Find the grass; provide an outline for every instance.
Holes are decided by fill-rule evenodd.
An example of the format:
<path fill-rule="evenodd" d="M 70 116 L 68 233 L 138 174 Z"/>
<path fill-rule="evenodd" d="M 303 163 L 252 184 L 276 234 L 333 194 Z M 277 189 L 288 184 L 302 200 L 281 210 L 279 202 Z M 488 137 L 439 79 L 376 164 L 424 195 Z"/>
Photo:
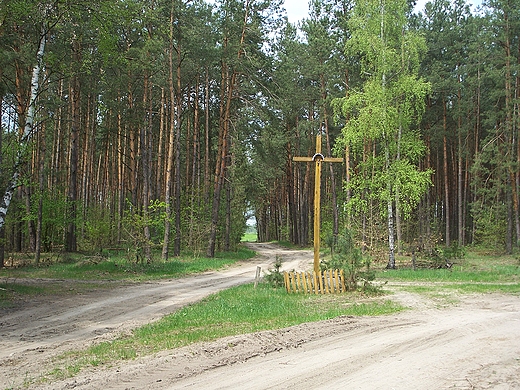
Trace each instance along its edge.
<path fill-rule="evenodd" d="M 93 257 L 78 255 L 63 262 L 57 262 L 52 264 L 30 265 L 19 268 L 6 268 L 0 269 L 0 278 L 40 278 L 78 280 L 111 280 L 144 281 L 178 277 L 222 268 L 240 261 L 253 257 L 255 252 L 241 246 L 237 252 L 228 252 L 218 253 L 215 258 L 198 257 L 191 254 L 186 254 L 179 257 L 174 257 L 167 261 L 156 260 L 149 264 L 131 262 L 124 256 L 115 254 L 104 257 L 97 256 Z"/>
<path fill-rule="evenodd" d="M 402 311 L 403 307 L 391 301 L 380 298 L 367 300 L 363 296 L 365 302 L 359 302 L 359 296 L 354 295 L 324 296 L 287 294 L 284 289 L 274 289 L 266 284 L 260 284 L 256 289 L 251 285 L 245 285 L 229 289 L 210 296 L 198 303 L 186 307 L 158 321 L 134 330 L 131 335 L 122 337 L 116 340 L 95 345 L 84 351 L 78 351 L 62 356 L 61 362 L 50 375 L 55 377 L 73 375 L 86 366 L 96 366 L 109 364 L 115 361 L 132 359 L 164 350 L 176 348 L 197 342 L 214 340 L 222 337 L 259 331 L 277 329 L 308 322 L 330 319 L 343 315 L 383 315 Z"/>
<path fill-rule="evenodd" d="M 43 287 L 37 286 L 30 286 L 11 283 L 0 283 L 0 309 L 12 306 L 12 302 L 19 296 L 32 296 L 41 295 L 47 291 L 47 289 Z"/>
<path fill-rule="evenodd" d="M 111 364 L 118 361 L 132 359 L 197 342 L 214 340 L 222 337 L 259 331 L 282 328 L 303 323 L 324 320 L 343 315 L 383 315 L 401 311 L 403 307 L 383 297 L 371 298 L 356 293 L 324 296 L 287 294 L 284 289 L 274 289 L 265 283 L 255 289 L 252 285 L 239 286 L 210 296 L 198 303 L 186 307 L 158 321 L 137 329 L 115 340 L 94 345 L 86 350 L 70 352 L 58 358 L 46 379 L 72 376 L 86 367 Z M 488 255 L 470 254 L 449 269 L 422 269 L 414 270 L 404 265 L 408 260 L 402 258 L 397 270 L 378 270 L 377 281 L 391 280 L 417 283 L 399 287 L 448 304 L 458 298 L 454 293 L 470 294 L 494 292 L 520 294 L 520 262 L 511 256 L 492 257 Z M 211 259 L 187 255 L 168 262 L 155 262 L 147 265 L 132 263 L 116 256 L 105 259 L 97 263 L 87 260 L 54 264 L 47 266 L 0 270 L 0 278 L 54 278 L 76 280 L 85 280 L 84 286 L 97 280 L 141 281 L 176 277 L 223 267 L 255 255 L 250 251 L 242 247 L 239 252 L 220 254 L 217 258 Z M 0 286 L 0 298 L 7 301 L 18 294 L 31 295 L 55 292 L 52 284 L 41 287 L 30 287 L 9 283 Z"/>
<path fill-rule="evenodd" d="M 499 256 L 473 252 L 469 252 L 463 259 L 458 259 L 450 269 L 429 269 L 425 268 L 413 270 L 409 267 L 410 260 L 401 258 L 401 263 L 399 268 L 395 270 L 379 270 L 376 276 L 379 281 L 410 282 L 408 285 L 399 286 L 400 289 L 426 296 L 431 299 L 448 303 L 457 299 L 454 295 L 495 293 L 512 294 L 520 294 L 520 262 L 514 256 Z"/>
<path fill-rule="evenodd" d="M 448 269 L 435 269 L 421 268 L 414 270 L 410 267 L 411 261 L 402 258 L 397 270 L 380 270 L 376 273 L 378 279 L 409 281 L 440 282 L 473 283 L 520 283 L 520 264 L 519 260 L 512 256 L 496 256 L 469 252 L 465 258 L 456 260 L 452 267 Z"/>
<path fill-rule="evenodd" d="M 44 295 L 69 295 L 92 289 L 112 288 L 121 284 L 108 282 L 121 282 L 126 283 L 175 278 L 222 268 L 254 256 L 255 252 L 241 246 L 237 252 L 219 252 L 215 258 L 198 257 L 188 254 L 170 260 L 166 262 L 157 260 L 149 264 L 130 262 L 126 257 L 116 254 L 105 257 L 96 256 L 92 257 L 79 254 L 67 258 L 65 262 L 58 262 L 50 264 L 30 265 L 17 268 L 6 268 L 0 269 L 0 308 L 6 308 L 14 306 L 17 300 L 22 299 L 27 296 Z M 43 279 L 38 287 L 27 285 L 24 279 Z"/>
<path fill-rule="evenodd" d="M 408 269 L 388 270 L 380 271 L 376 274 L 378 279 L 400 280 L 407 281 L 445 282 L 473 282 L 471 283 L 482 282 L 520 282 L 520 269 L 512 267 L 502 267 L 491 271 L 481 270 L 483 271 L 469 271 L 457 269 L 420 269 L 416 270 Z"/>
<path fill-rule="evenodd" d="M 242 238 L 241 237 L 241 242 L 256 242 L 258 237 L 256 232 L 246 232 Z"/>

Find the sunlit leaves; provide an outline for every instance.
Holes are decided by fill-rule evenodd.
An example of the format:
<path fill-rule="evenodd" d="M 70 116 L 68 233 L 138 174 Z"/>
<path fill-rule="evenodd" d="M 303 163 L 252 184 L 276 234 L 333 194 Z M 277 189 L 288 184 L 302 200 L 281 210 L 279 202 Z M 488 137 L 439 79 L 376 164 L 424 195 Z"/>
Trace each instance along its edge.
<path fill-rule="evenodd" d="M 356 163 L 348 189 L 353 193 L 350 205 L 352 211 L 363 211 L 368 205 L 367 199 L 380 204 L 381 213 L 386 217 L 388 202 L 399 201 L 402 215 L 408 216 L 431 184 L 431 171 L 420 171 L 417 166 L 426 150 L 418 132 L 413 130 L 425 109 L 424 100 L 430 89 L 430 84 L 417 77 L 420 56 L 425 50 L 425 42 L 422 37 L 407 29 L 404 1 L 367 0 L 358 2 L 351 20 L 352 38 L 346 46 L 347 55 L 358 56 L 365 81 L 361 88 L 351 91 L 347 97 L 335 101 L 336 115 L 348 118 L 343 130 L 342 143 L 348 147 Z"/>

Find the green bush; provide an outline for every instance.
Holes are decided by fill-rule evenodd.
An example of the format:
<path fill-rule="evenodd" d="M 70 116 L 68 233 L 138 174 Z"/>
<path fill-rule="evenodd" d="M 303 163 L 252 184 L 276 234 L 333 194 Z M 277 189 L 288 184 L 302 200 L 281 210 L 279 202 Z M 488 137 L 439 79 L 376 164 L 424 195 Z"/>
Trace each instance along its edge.
<path fill-rule="evenodd" d="M 344 234 L 337 237 L 333 243 L 331 242 L 333 250 L 331 250 L 332 256 L 330 260 L 321 262 L 322 269 L 338 269 L 344 271 L 346 280 L 346 286 L 349 291 L 353 291 L 361 288 L 363 290 L 370 286 L 370 282 L 375 279 L 375 272 L 370 269 L 370 259 L 362 254 L 361 248 L 355 246 L 350 232 L 347 229 Z"/>
<path fill-rule="evenodd" d="M 282 261 L 280 257 L 277 256 L 274 265 L 274 269 L 269 269 L 267 274 L 264 276 L 264 280 L 273 287 L 275 288 L 279 288 L 284 287 L 284 277 L 282 272 L 280 272 L 280 269 L 282 265 Z"/>

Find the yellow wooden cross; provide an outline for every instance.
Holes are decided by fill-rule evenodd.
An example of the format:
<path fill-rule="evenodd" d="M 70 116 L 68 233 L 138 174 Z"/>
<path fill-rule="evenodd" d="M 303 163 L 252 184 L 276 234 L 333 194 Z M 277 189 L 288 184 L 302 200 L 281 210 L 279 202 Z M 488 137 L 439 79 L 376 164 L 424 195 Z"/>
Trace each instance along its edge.
<path fill-rule="evenodd" d="M 320 240 L 320 195 L 321 189 L 321 162 L 343 162 L 343 158 L 324 157 L 321 151 L 321 135 L 317 135 L 316 140 L 316 152 L 313 157 L 293 157 L 293 161 L 298 162 L 315 162 L 315 186 L 314 209 L 314 272 L 319 275 L 319 262 Z"/>

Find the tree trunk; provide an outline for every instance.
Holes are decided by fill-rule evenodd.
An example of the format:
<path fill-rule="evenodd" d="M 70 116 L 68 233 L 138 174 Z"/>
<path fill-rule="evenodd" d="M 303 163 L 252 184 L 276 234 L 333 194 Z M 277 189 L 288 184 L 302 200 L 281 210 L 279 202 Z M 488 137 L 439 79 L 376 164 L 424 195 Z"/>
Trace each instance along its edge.
<path fill-rule="evenodd" d="M 5 265 L 5 229 L 3 225 L 1 228 L 0 226 L 0 269 L 4 267 Z M 3 96 L 0 96 L 0 118 L 3 118 L 3 113 L 2 109 L 3 105 Z M 0 131 L 0 151 L 3 150 L 3 131 Z M 0 153 L 0 167 L 3 166 L 3 153 Z M 0 80 L 2 77 L 2 70 L 0 67 Z"/>
<path fill-rule="evenodd" d="M 449 186 L 448 157 L 447 134 L 447 123 L 446 102 L 443 97 L 443 147 L 444 169 L 444 183 L 445 211 L 445 244 L 448 248 L 451 244 L 450 239 L 450 209 Z"/>
<path fill-rule="evenodd" d="M 52 154 L 51 161 L 51 166 L 49 178 L 48 183 L 48 188 L 55 188 L 60 180 L 59 173 L 62 168 L 62 153 L 61 153 L 63 142 L 63 128 L 62 123 L 63 113 L 63 109 L 60 105 L 57 110 L 56 120 L 54 128 L 54 138 Z M 64 95 L 63 80 L 59 80 L 58 85 L 58 96 L 57 96 L 60 101 L 64 101 Z"/>
<path fill-rule="evenodd" d="M 20 145 L 17 153 L 12 176 L 10 181 L 7 186 L 3 197 L 0 201 L 0 229 L 2 229 L 5 224 L 5 219 L 15 190 L 19 184 L 20 170 L 29 141 L 34 134 L 35 105 L 40 83 L 40 74 L 43 64 L 43 57 L 45 49 L 46 37 L 46 32 L 42 27 L 42 34 L 36 58 L 36 64 L 33 69 L 31 81 L 31 89 L 27 114 L 25 117 L 24 131 L 20 140 Z"/>
<path fill-rule="evenodd" d="M 230 240 L 232 225 L 232 212 L 231 208 L 232 200 L 232 192 L 231 185 L 228 180 L 225 181 L 226 193 L 226 213 L 225 224 L 224 247 L 224 251 L 231 251 L 231 244 Z"/>
<path fill-rule="evenodd" d="M 387 189 L 389 196 L 387 202 L 387 211 L 388 215 L 387 218 L 388 236 L 389 254 L 389 258 L 388 263 L 386 269 L 395 269 L 395 238 L 394 217 L 392 195 L 392 185 L 389 180 L 387 184 Z M 389 172 L 390 164 L 390 157 L 388 147 L 389 146 L 385 145 L 386 151 L 385 150 L 386 166 L 386 171 Z"/>
<path fill-rule="evenodd" d="M 181 149 L 181 114 L 182 106 L 181 73 L 181 67 L 182 59 L 180 42 L 179 38 L 177 50 L 177 64 L 176 68 L 177 84 L 176 98 L 175 102 L 176 108 L 175 112 L 176 116 L 175 121 L 175 178 L 174 182 L 175 212 L 175 225 L 174 256 L 180 256 L 181 248 L 181 186 L 181 157 L 180 153 Z"/>
<path fill-rule="evenodd" d="M 511 62 L 511 58 L 510 17 L 508 11 L 504 10 L 505 40 L 503 44 L 505 51 L 505 127 L 505 139 L 511 143 L 512 153 L 505 157 L 509 159 L 506 163 L 509 171 L 506 181 L 507 230 L 506 235 L 506 249 L 508 253 L 512 253 L 513 208 L 515 202 L 512 195 L 516 195 L 515 181 L 510 181 L 510 178 L 514 176 L 511 166 L 515 162 L 513 158 L 515 149 L 513 140 L 515 139 L 513 119 L 514 118 L 513 107 L 514 109 L 513 98 L 515 95 L 512 90 L 513 74 Z"/>
<path fill-rule="evenodd" d="M 210 230 L 208 248 L 207 253 L 208 257 L 213 258 L 215 254 L 216 239 L 218 226 L 221 193 L 224 179 L 226 176 L 226 170 L 227 156 L 229 152 L 231 117 L 231 108 L 232 101 L 236 98 L 235 94 L 237 87 L 237 72 L 229 69 L 229 65 L 226 60 L 222 60 L 221 87 L 221 99 L 219 129 L 219 146 L 216 161 L 214 189 L 212 205 Z M 247 0 L 244 4 L 244 17 L 239 40 L 236 60 L 240 62 L 245 54 L 243 48 L 246 35 L 250 3 Z M 224 36 L 224 53 L 229 45 L 229 36 Z"/>
<path fill-rule="evenodd" d="M 123 141 L 125 138 L 123 133 L 124 129 L 122 122 L 122 115 L 120 110 L 118 110 L 117 117 L 117 146 L 118 150 L 117 159 L 118 194 L 117 199 L 117 219 L 118 223 L 117 232 L 117 242 L 120 243 L 122 239 L 122 223 L 125 200 L 125 180 L 126 166 L 124 157 L 126 154 L 126 142 Z M 118 102 L 120 103 L 122 100 L 120 92 L 118 90 Z"/>
<path fill-rule="evenodd" d="M 215 255 L 216 240 L 218 225 L 221 192 L 225 175 L 226 167 L 226 157 L 228 149 L 228 134 L 230 122 L 231 104 L 235 74 L 230 77 L 228 75 L 227 67 L 223 65 L 222 70 L 222 82 L 221 87 L 225 94 L 225 98 L 221 102 L 221 116 L 219 130 L 219 145 L 216 162 L 215 175 L 211 217 L 210 233 L 207 254 L 208 257 L 213 258 Z"/>
<path fill-rule="evenodd" d="M 77 251 L 76 219 L 77 209 L 77 200 L 78 164 L 80 117 L 80 82 L 78 74 L 76 73 L 72 76 L 70 88 L 71 104 L 71 117 L 69 147 L 69 175 L 67 201 L 68 205 L 67 214 L 68 223 L 65 241 L 65 249 L 68 253 Z M 76 38 L 73 43 L 73 63 L 79 66 L 81 57 L 81 49 L 79 41 Z"/>
<path fill-rule="evenodd" d="M 152 118 L 152 102 L 151 89 L 148 72 L 145 72 L 144 78 L 143 99 L 143 111 L 145 115 L 140 134 L 141 166 L 143 189 L 142 200 L 143 198 L 142 211 L 144 220 L 146 221 L 143 228 L 143 232 L 145 241 L 143 244 L 143 251 L 144 259 L 148 264 L 152 262 L 151 245 L 151 236 L 149 220 L 150 196 L 150 182 L 151 152 L 149 146 L 149 137 L 151 136 Z"/>
<path fill-rule="evenodd" d="M 42 244 L 42 235 L 43 213 L 43 201 L 44 189 L 45 175 L 44 171 L 45 165 L 46 145 L 45 138 L 45 127 L 42 127 L 41 132 L 39 139 L 39 144 L 38 163 L 39 167 L 38 171 L 39 183 L 39 194 L 37 214 L 36 232 L 35 243 L 35 263 L 39 264 L 40 260 Z"/>
<path fill-rule="evenodd" d="M 292 147 L 290 143 L 288 143 L 286 148 L 288 152 L 286 167 L 286 181 L 287 189 L 286 189 L 288 197 L 287 200 L 288 217 L 289 225 L 289 239 L 291 243 L 297 244 L 298 235 L 297 222 L 298 221 L 297 204 L 295 200 L 295 195 L 296 187 L 295 183 L 297 183 L 293 167 L 292 158 L 293 158 L 292 151 Z"/>
<path fill-rule="evenodd" d="M 321 86 L 321 90 L 323 109 L 323 122 L 325 130 L 327 154 L 331 157 L 332 153 L 329 126 L 329 116 L 327 108 L 327 92 L 323 73 L 320 77 Z M 336 239 L 339 233 L 339 219 L 337 203 L 336 184 L 334 169 L 332 163 L 329 163 L 329 167 L 331 179 L 332 212 L 333 220 L 333 235 Z"/>
<path fill-rule="evenodd" d="M 517 128 L 513 129 L 515 137 L 517 163 L 517 167 L 520 167 L 520 95 L 520 75 L 517 71 L 517 75 L 515 83 L 516 96 L 513 111 L 515 115 L 513 122 Z M 514 243 L 517 248 L 520 246 L 520 169 L 516 169 L 514 175 L 513 186 L 515 190 L 513 199 L 516 236 L 516 242 Z M 518 41 L 517 60 L 517 69 L 520 69 L 520 40 Z"/>
<path fill-rule="evenodd" d="M 462 127 L 462 121 L 461 102 L 462 100 L 460 87 L 459 87 L 457 96 L 458 104 L 458 124 L 457 135 L 458 143 L 457 152 L 458 156 L 457 167 L 457 190 L 458 212 L 458 244 L 462 246 L 464 245 L 464 227 L 463 220 L 464 222 L 463 195 L 463 162 Z M 459 74 L 458 79 L 459 86 L 461 82 L 461 77 Z"/>
<path fill-rule="evenodd" d="M 205 145 L 204 168 L 204 196 L 205 204 L 208 205 L 209 203 L 209 190 L 211 185 L 210 174 L 210 129 L 209 125 L 210 113 L 210 86 L 209 71 L 209 67 L 206 67 L 205 76 Z"/>
<path fill-rule="evenodd" d="M 155 190 L 156 198 L 159 198 L 162 194 L 163 172 L 164 174 L 163 165 L 164 143 L 164 131 L 166 124 L 166 109 L 165 111 L 166 102 L 165 89 L 161 87 L 161 105 L 159 110 L 159 114 L 160 118 L 158 143 L 157 152 L 157 161 L 155 171 Z"/>
<path fill-rule="evenodd" d="M 168 260 L 172 210 L 171 203 L 171 192 L 172 188 L 174 160 L 175 128 L 175 123 L 177 116 L 174 110 L 179 109 L 176 105 L 175 90 L 173 75 L 174 65 L 173 57 L 174 47 L 173 41 L 174 13 L 174 6 L 172 1 L 172 7 L 170 17 L 170 31 L 169 58 L 169 74 L 168 78 L 170 105 L 171 109 L 170 118 L 168 143 L 167 156 L 167 162 L 165 178 L 165 200 L 166 206 L 165 213 L 164 232 L 162 254 L 162 260 L 164 261 Z"/>

